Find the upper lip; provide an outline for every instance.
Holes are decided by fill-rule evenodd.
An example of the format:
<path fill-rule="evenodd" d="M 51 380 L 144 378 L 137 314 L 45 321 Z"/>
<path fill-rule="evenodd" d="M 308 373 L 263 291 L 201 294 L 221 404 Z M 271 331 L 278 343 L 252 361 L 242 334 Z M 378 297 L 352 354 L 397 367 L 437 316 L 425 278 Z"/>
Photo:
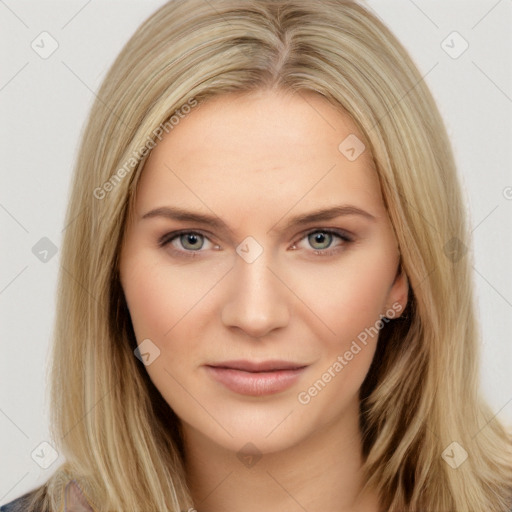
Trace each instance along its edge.
<path fill-rule="evenodd" d="M 227 361 L 209 364 L 206 366 L 210 366 L 214 367 L 240 370 L 250 372 L 259 372 L 285 370 L 290 370 L 302 368 L 308 365 L 282 360 L 271 360 L 256 362 L 245 360 L 233 360 L 231 361 Z"/>

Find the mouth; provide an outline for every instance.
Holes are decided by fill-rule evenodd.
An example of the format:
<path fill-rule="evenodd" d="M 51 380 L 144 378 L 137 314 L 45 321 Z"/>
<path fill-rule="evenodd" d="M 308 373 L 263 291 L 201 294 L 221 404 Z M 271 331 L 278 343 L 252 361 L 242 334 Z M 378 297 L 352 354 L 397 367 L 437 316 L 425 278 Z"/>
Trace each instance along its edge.
<path fill-rule="evenodd" d="M 253 396 L 260 396 L 278 393 L 287 389 L 296 383 L 308 365 L 293 362 L 278 360 L 272 360 L 260 362 L 255 362 L 244 360 L 237 360 L 205 365 L 208 374 L 216 381 L 233 392 L 239 394 Z"/>
<path fill-rule="evenodd" d="M 308 365 L 280 360 L 271 360 L 259 362 L 254 362 L 246 360 L 235 360 L 233 361 L 229 361 L 217 363 L 213 363 L 207 366 L 210 366 L 216 368 L 231 369 L 254 373 L 270 372 L 283 370 L 285 371 L 299 369 Z"/>

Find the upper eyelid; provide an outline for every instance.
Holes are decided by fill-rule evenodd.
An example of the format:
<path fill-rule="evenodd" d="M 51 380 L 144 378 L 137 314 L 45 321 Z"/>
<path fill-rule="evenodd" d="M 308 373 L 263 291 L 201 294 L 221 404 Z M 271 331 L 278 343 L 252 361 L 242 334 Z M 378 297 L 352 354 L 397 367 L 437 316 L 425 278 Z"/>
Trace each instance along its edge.
<path fill-rule="evenodd" d="M 319 228 L 307 229 L 297 236 L 304 237 L 316 232 L 325 232 L 333 234 L 339 236 L 345 236 L 348 238 L 353 239 L 355 235 L 349 231 L 344 229 L 327 227 L 323 228 Z"/>

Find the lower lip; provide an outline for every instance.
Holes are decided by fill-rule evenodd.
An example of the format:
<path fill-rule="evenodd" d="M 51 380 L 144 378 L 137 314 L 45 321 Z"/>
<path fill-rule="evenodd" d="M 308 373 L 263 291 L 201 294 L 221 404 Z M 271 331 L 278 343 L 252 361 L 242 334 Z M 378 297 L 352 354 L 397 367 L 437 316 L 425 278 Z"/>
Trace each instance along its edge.
<path fill-rule="evenodd" d="M 281 370 L 265 372 L 248 372 L 234 369 L 206 366 L 207 371 L 214 379 L 222 384 L 232 391 L 239 394 L 254 396 L 261 396 L 273 394 L 286 390 L 296 383 L 304 371 L 306 367 L 290 370 Z"/>

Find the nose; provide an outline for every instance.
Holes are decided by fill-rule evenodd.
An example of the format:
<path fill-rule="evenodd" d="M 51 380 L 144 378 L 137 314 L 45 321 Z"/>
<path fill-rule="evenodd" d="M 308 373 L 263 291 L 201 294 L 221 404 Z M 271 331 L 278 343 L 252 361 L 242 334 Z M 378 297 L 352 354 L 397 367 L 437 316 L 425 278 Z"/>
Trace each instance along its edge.
<path fill-rule="evenodd" d="M 239 257 L 236 258 L 235 265 L 230 275 L 229 290 L 226 301 L 222 309 L 222 323 L 229 328 L 238 328 L 248 335 L 257 338 L 262 337 L 276 329 L 284 327 L 289 324 L 290 314 L 289 303 L 290 297 L 287 288 L 276 275 L 276 271 L 270 267 L 265 251 L 254 262 L 248 263 Z"/>

